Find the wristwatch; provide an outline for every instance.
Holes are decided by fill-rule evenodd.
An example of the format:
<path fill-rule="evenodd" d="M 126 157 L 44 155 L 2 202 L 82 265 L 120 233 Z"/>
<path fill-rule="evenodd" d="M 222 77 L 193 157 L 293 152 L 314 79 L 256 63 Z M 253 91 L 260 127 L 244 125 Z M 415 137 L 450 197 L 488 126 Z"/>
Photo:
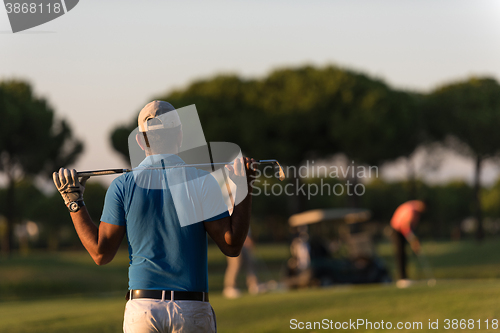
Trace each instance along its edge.
<path fill-rule="evenodd" d="M 80 207 L 86 206 L 85 205 L 83 200 L 77 200 L 79 201 L 74 201 L 69 203 L 68 206 L 67 206 L 70 212 L 75 212 L 79 211 Z"/>

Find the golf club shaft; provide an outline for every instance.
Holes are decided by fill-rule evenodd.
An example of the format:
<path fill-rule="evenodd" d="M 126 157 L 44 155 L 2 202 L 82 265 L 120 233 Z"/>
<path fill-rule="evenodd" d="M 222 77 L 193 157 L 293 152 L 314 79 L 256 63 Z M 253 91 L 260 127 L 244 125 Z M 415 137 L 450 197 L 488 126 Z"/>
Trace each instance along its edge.
<path fill-rule="evenodd" d="M 426 279 L 434 279 L 434 276 L 433 271 L 425 255 L 422 250 L 421 250 L 419 254 L 416 254 L 417 257 L 421 267 L 423 270 Z"/>
<path fill-rule="evenodd" d="M 108 175 L 115 174 L 119 174 L 133 171 L 137 170 L 146 170 L 165 169 L 169 168 L 192 167 L 198 167 L 220 165 L 231 165 L 235 162 L 233 161 L 229 162 L 207 163 L 193 164 L 189 164 L 170 166 L 151 168 L 146 168 L 124 169 L 110 169 L 100 170 L 86 171 L 78 172 L 77 175 L 79 177 L 87 177 Z M 255 163 L 262 164 L 271 164 L 276 163 L 279 167 L 279 163 L 275 160 L 259 160 Z"/>
<path fill-rule="evenodd" d="M 119 174 L 132 171 L 130 170 L 132 169 L 108 169 L 104 170 L 99 170 L 89 171 L 77 172 L 77 176 L 80 177 L 85 177 L 98 176 L 115 174 Z"/>

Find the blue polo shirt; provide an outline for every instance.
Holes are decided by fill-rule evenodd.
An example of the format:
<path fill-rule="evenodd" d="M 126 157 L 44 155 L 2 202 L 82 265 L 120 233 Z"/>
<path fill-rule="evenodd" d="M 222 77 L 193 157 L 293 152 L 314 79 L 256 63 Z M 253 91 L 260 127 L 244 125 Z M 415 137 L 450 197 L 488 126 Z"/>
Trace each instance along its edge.
<path fill-rule="evenodd" d="M 207 242 L 206 231 L 202 222 L 216 220 L 229 216 L 218 182 L 207 172 L 193 168 L 184 167 L 127 173 L 115 179 L 107 190 L 101 221 L 112 224 L 125 226 L 129 248 L 130 265 L 129 270 L 129 289 L 147 289 L 185 291 L 208 291 Z M 185 164 L 177 155 L 153 155 L 146 158 L 139 167 L 159 167 Z M 177 209 L 203 211 L 204 219 L 181 225 Z M 171 191 L 170 187 L 185 184 L 186 180 L 190 187 L 197 189 L 195 194 L 192 189 L 188 194 L 188 199 L 182 199 L 181 205 L 175 191 Z"/>

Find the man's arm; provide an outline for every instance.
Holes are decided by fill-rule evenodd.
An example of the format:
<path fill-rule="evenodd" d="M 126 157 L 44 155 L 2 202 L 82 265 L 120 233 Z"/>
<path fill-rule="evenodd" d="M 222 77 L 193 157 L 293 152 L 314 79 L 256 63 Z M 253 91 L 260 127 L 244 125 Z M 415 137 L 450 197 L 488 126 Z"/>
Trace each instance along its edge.
<path fill-rule="evenodd" d="M 414 252 L 414 253 L 418 255 L 420 252 L 420 247 L 421 249 L 420 243 L 416 235 L 411 231 L 404 235 L 407 240 L 410 244 L 411 247 Z"/>
<path fill-rule="evenodd" d="M 125 226 L 114 225 L 102 221 L 98 227 L 94 224 L 85 206 L 78 211 L 79 212 L 70 213 L 76 231 L 82 243 L 97 265 L 104 265 L 112 261 L 112 260 L 116 254 L 125 234 Z"/>
<path fill-rule="evenodd" d="M 237 257 L 240 253 L 246 238 L 248 232 L 250 221 L 252 195 L 251 197 L 250 191 L 246 198 L 234 208 L 232 215 L 215 221 L 208 222 L 204 222 L 205 228 L 210 236 L 215 242 L 223 253 L 227 256 L 233 257 Z"/>
<path fill-rule="evenodd" d="M 76 231 L 82 243 L 97 265 L 103 265 L 110 262 L 114 258 L 125 233 L 125 226 L 114 225 L 102 222 L 98 228 L 93 222 L 85 206 L 78 210 L 70 213 Z M 66 206 L 73 202 L 83 201 L 83 195 L 87 178 L 83 178 L 79 182 L 76 171 L 62 168 L 53 174 L 54 183 L 63 198 Z"/>
<path fill-rule="evenodd" d="M 240 160 L 236 160 L 234 166 L 234 172 L 237 176 L 246 175 L 247 177 L 248 195 L 239 204 L 235 206 L 232 215 L 215 221 L 203 222 L 207 232 L 226 256 L 235 257 L 239 255 L 247 236 L 250 222 L 252 199 L 250 182 L 254 179 L 254 168 L 251 164 L 256 161 L 246 157 L 244 163 Z M 242 170 L 245 168 L 246 172 Z"/>
<path fill-rule="evenodd" d="M 419 254 L 421 246 L 419 240 L 415 234 L 414 234 L 413 230 L 419 222 L 421 213 L 417 210 L 413 210 L 413 212 L 411 220 L 408 226 L 408 230 L 404 235 L 407 240 L 410 244 L 411 247 L 415 254 Z"/>

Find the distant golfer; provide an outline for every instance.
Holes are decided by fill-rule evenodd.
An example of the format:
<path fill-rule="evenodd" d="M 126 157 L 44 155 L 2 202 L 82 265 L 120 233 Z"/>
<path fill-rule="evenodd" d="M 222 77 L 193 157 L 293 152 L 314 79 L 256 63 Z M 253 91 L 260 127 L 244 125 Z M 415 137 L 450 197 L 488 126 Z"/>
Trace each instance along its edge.
<path fill-rule="evenodd" d="M 240 297 L 241 293 L 237 286 L 237 278 L 239 272 L 243 265 L 246 272 L 246 282 L 249 293 L 254 295 L 259 293 L 259 289 L 257 277 L 255 273 L 253 250 L 255 245 L 249 234 L 246 239 L 240 255 L 237 257 L 227 257 L 227 267 L 225 273 L 223 295 L 225 298 L 232 299 Z"/>
<path fill-rule="evenodd" d="M 398 207 L 394 213 L 390 223 L 395 232 L 394 233 L 394 240 L 396 252 L 396 257 L 398 273 L 400 279 L 407 280 L 406 265 L 407 260 L 405 250 L 406 241 L 408 241 L 413 251 L 417 254 L 420 252 L 420 244 L 418 239 L 415 235 L 413 231 L 419 221 L 421 215 L 426 209 L 424 202 L 417 200 L 413 200 L 404 203 Z"/>
<path fill-rule="evenodd" d="M 130 262 L 128 300 L 125 311 L 123 329 L 125 333 L 162 332 L 216 332 L 215 315 L 208 299 L 207 232 L 226 256 L 238 256 L 248 233 L 252 197 L 249 193 L 234 209 L 232 215 L 228 214 L 219 185 L 209 173 L 193 168 L 164 168 L 169 166 L 185 164 L 177 155 L 182 141 L 182 127 L 176 110 L 168 102 L 154 101 L 144 107 L 138 116 L 139 132 L 136 139 L 147 155 L 139 167 L 150 168 L 142 172 L 130 172 L 115 179 L 108 189 L 99 228 L 92 221 L 82 199 L 87 178 L 79 181 L 75 170 L 62 169 L 53 175 L 54 181 L 68 208 L 79 238 L 97 265 L 108 264 L 114 257 L 126 233 L 128 239 Z M 246 175 L 246 185 L 254 174 L 253 159 L 241 158 L 234 161 L 234 166 L 229 166 L 231 177 L 240 177 Z M 181 226 L 180 220 L 199 209 L 206 216 L 213 216 L 200 222 Z M 176 193 L 190 187 L 197 189 L 186 202 L 177 203 Z M 165 130 L 169 139 L 167 143 L 163 139 Z M 189 179 L 190 183 L 183 183 L 181 177 Z"/>

